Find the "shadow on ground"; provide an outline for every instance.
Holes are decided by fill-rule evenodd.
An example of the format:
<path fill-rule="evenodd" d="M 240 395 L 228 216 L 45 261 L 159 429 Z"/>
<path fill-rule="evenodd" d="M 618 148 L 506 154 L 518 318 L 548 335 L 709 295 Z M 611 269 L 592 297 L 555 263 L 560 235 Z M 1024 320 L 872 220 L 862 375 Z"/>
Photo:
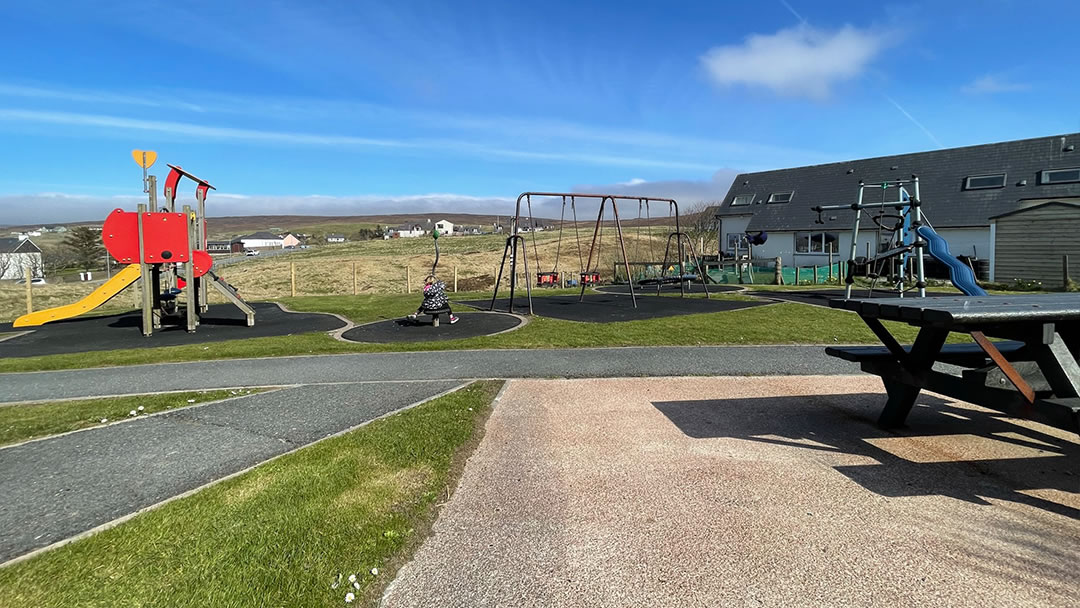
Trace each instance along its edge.
<path fill-rule="evenodd" d="M 908 419 L 908 427 L 894 433 L 880 429 L 873 422 L 885 396 L 878 394 L 839 394 L 814 396 L 745 398 L 721 400 L 653 402 L 654 406 L 690 438 L 731 438 L 833 453 L 862 456 L 878 461 L 869 465 L 834 466 L 835 470 L 872 492 L 885 497 L 901 497 L 939 495 L 986 505 L 989 498 L 1021 503 L 1080 521 L 1080 509 L 1029 494 L 1033 489 L 1076 493 L 1080 488 L 1080 443 L 1015 423 L 987 410 L 965 407 L 930 396 L 922 396 Z M 914 445 L 891 451 L 897 438 L 926 438 Z M 1018 451 L 1032 456 L 1014 457 Z"/>

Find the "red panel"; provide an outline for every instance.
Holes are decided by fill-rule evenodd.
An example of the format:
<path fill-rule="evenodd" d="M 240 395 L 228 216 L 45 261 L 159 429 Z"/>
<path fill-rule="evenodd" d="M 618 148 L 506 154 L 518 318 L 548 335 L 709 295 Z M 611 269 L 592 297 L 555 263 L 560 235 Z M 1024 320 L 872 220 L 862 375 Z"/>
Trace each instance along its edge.
<path fill-rule="evenodd" d="M 200 277 L 204 275 L 212 268 L 213 262 L 212 258 L 206 251 L 196 250 L 193 255 L 194 261 L 194 274 L 196 277 Z"/>
<path fill-rule="evenodd" d="M 155 264 L 168 262 L 175 263 L 188 261 L 189 255 L 188 245 L 187 222 L 183 213 L 145 213 L 143 218 L 144 230 L 145 262 Z M 138 214 L 116 209 L 108 216 L 103 227 L 103 240 L 108 251 L 118 262 L 126 264 L 138 262 Z"/>

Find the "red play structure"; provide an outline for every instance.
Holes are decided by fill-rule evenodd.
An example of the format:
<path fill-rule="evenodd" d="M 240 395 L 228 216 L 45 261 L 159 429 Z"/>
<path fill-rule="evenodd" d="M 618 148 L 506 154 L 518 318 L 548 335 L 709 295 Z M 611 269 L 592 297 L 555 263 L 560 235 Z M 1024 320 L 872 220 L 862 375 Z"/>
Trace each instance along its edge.
<path fill-rule="evenodd" d="M 194 332 L 199 324 L 199 314 L 207 311 L 207 287 L 212 286 L 245 313 L 248 327 L 254 325 L 254 310 L 242 300 L 234 289 L 212 272 L 212 257 L 206 251 L 205 200 L 212 185 L 177 166 L 169 165 L 170 171 L 164 186 L 164 205 L 158 210 L 155 176 L 147 176 L 146 171 L 156 158 L 155 152 L 135 150 L 132 155 L 144 171 L 144 190 L 149 196 L 148 204 L 139 204 L 136 213 L 116 208 L 104 221 L 102 236 L 105 247 L 111 256 L 126 267 L 84 299 L 74 304 L 31 313 L 16 320 L 14 327 L 34 326 L 79 315 L 96 308 L 141 279 L 142 333 L 148 336 L 162 325 L 162 318 L 185 316 L 187 332 Z M 177 213 L 175 200 L 179 183 L 185 177 L 196 182 L 197 209 L 186 205 Z M 186 305 L 182 308 L 177 304 L 181 294 Z"/>

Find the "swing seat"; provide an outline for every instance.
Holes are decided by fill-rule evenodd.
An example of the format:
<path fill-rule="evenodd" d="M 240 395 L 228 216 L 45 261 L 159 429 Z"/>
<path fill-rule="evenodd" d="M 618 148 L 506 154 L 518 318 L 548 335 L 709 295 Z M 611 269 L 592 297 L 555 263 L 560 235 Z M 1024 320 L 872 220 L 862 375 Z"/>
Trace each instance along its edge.
<path fill-rule="evenodd" d="M 600 277 L 599 273 L 581 273 L 581 282 L 584 284 L 596 284 L 600 282 Z"/>
<path fill-rule="evenodd" d="M 560 283 L 560 274 L 557 272 L 537 272 L 537 287 L 556 286 Z"/>

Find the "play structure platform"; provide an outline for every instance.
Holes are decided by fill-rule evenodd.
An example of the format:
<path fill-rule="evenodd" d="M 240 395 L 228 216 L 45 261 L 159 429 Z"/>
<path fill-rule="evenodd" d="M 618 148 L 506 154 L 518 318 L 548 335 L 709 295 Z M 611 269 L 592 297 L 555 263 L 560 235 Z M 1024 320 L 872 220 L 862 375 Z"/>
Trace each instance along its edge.
<path fill-rule="evenodd" d="M 156 161 L 156 152 L 135 150 L 132 155 L 143 170 L 144 190 L 149 196 L 148 204 L 140 204 L 135 213 L 116 208 L 105 220 L 102 230 L 103 243 L 109 255 L 125 267 L 86 297 L 75 303 L 22 315 L 13 324 L 13 328 L 35 327 L 85 314 L 101 306 L 137 282 L 141 283 L 142 335 L 148 336 L 161 327 L 166 318 L 183 319 L 187 332 L 194 333 L 200 322 L 199 315 L 208 312 L 207 290 L 212 287 L 244 314 L 245 324 L 254 326 L 255 310 L 242 299 L 236 290 L 212 271 L 213 260 L 206 250 L 205 200 L 213 185 L 172 164 L 164 186 L 164 205 L 158 210 L 156 177 L 146 175 L 146 170 Z M 177 188 L 182 177 L 196 182 L 196 208 L 185 205 L 180 213 L 176 211 Z"/>

